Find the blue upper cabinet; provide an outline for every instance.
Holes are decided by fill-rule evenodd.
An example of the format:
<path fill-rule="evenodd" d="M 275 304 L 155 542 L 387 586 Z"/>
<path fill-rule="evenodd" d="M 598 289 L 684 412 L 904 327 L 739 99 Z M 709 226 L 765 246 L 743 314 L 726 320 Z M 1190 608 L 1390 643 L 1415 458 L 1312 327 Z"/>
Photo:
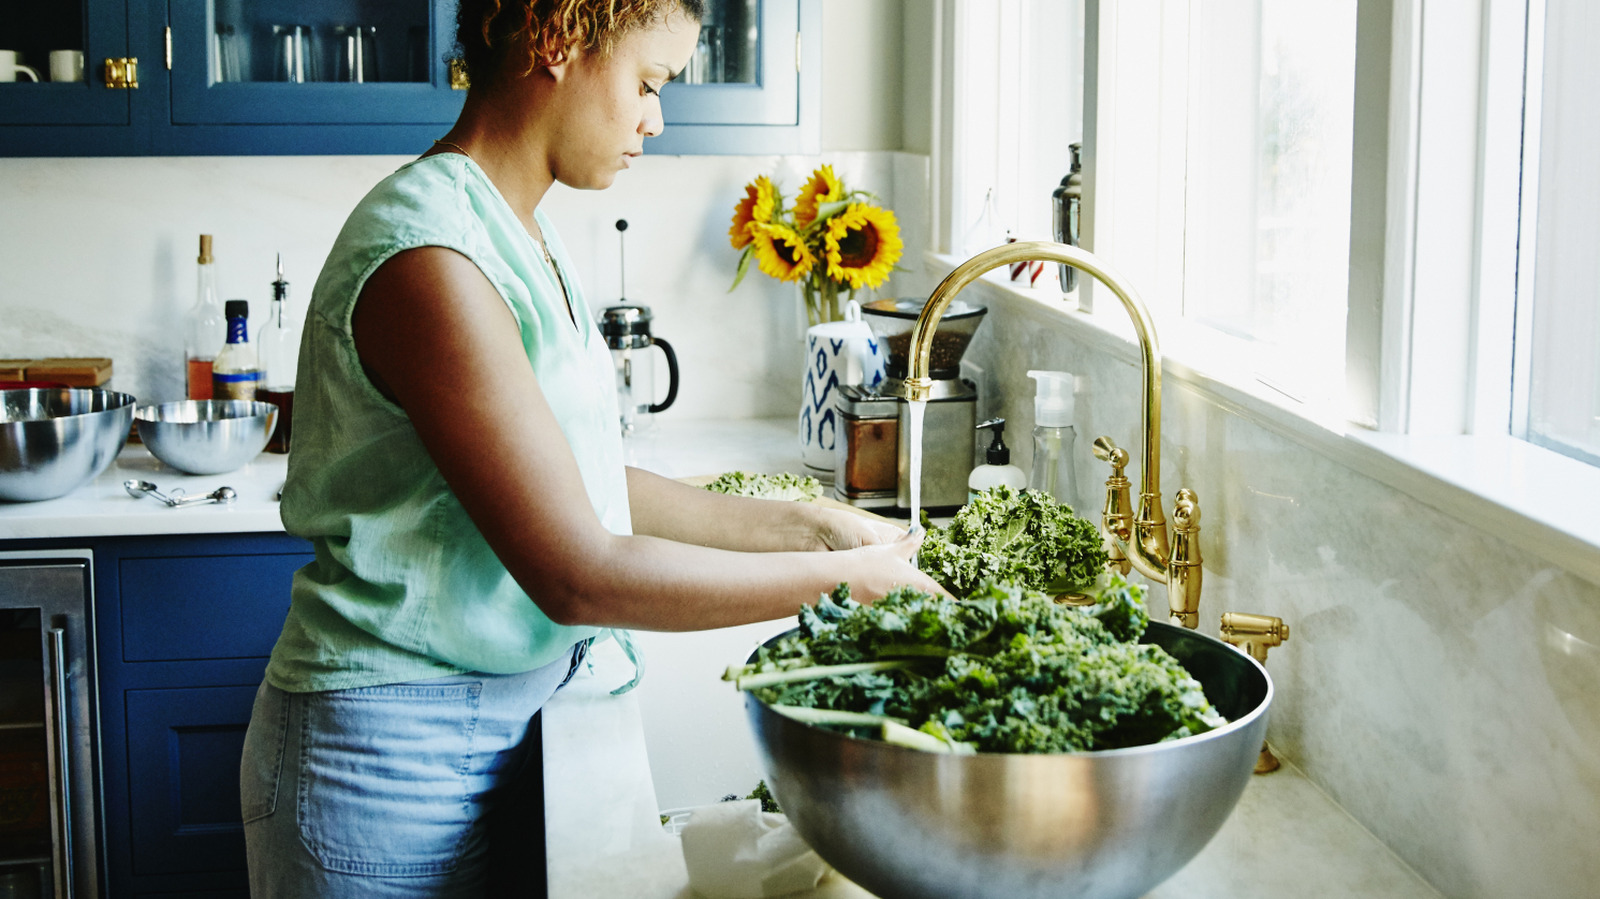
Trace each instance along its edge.
<path fill-rule="evenodd" d="M 465 93 L 452 88 L 447 60 L 454 33 L 453 4 L 414 0 L 171 0 L 166 4 L 172 61 L 165 92 L 168 102 L 165 126 L 154 131 L 155 153 L 163 155 L 418 153 L 455 121 Z"/>
<path fill-rule="evenodd" d="M 821 31 L 821 0 L 708 0 L 706 17 L 694 56 L 676 81 L 661 93 L 666 128 L 661 135 L 644 143 L 647 154 L 813 154 L 820 151 Z"/>
<path fill-rule="evenodd" d="M 0 48 L 17 48 L 42 81 L 0 82 L 0 156 L 268 155 L 409 154 L 421 152 L 454 122 L 465 95 L 450 63 L 454 32 L 454 0 L 72 0 L 0 6 Z M 821 0 L 709 0 L 699 46 L 683 76 L 662 93 L 666 132 L 646 145 L 647 152 L 679 154 L 815 153 L 819 148 Z M 51 80 L 50 62 L 57 50 L 80 50 L 84 59 L 82 80 Z"/>
<path fill-rule="evenodd" d="M 135 21 L 129 0 L 85 0 L 81 2 L 14 3 L 0 6 L 0 47 L 14 52 L 23 67 L 0 74 L 0 119 L 0 145 L 7 156 L 77 155 L 82 144 L 107 145 L 115 141 L 127 141 L 136 129 L 128 72 L 138 73 L 128 39 Z M 108 70 L 113 80 L 107 85 Z"/>

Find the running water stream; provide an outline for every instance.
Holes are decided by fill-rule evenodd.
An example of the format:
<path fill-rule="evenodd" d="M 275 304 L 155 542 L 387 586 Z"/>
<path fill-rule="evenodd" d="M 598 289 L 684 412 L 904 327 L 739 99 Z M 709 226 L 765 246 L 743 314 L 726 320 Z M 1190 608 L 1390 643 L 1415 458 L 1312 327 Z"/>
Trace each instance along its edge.
<path fill-rule="evenodd" d="M 926 400 L 908 401 L 908 429 L 907 437 L 909 453 L 909 483 L 910 515 L 909 528 L 914 531 L 920 527 L 923 432 L 924 415 L 926 407 Z"/>

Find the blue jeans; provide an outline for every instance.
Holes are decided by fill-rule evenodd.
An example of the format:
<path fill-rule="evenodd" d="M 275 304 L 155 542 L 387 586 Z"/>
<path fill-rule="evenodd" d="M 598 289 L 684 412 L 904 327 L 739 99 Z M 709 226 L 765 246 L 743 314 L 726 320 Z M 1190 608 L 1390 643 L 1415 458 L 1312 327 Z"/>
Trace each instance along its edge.
<path fill-rule="evenodd" d="M 241 768 L 241 798 L 252 899 L 322 896 L 449 899 L 505 894 L 544 896 L 542 772 L 536 712 L 576 668 L 584 643 L 574 653 L 542 668 L 517 675 L 470 674 L 405 683 L 317 693 L 288 693 L 265 683 L 259 688 L 246 737 Z M 513 864 L 496 864 L 502 850 Z"/>

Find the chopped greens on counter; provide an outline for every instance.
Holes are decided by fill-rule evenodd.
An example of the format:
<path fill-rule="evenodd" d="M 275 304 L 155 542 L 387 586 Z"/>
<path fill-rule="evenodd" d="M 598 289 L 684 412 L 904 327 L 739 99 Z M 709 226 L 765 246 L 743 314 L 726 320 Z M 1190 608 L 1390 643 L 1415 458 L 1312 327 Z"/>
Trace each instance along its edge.
<path fill-rule="evenodd" d="M 1042 492 L 1001 486 L 979 492 L 954 517 L 946 528 L 930 528 L 918 552 L 918 566 L 955 597 L 974 592 L 985 579 L 1009 582 L 1052 595 L 1082 592 L 1096 581 L 1109 560 L 1097 525 L 1075 514 L 1072 508 Z"/>
<path fill-rule="evenodd" d="M 781 814 L 782 810 L 764 780 L 760 780 L 754 790 L 749 794 L 743 797 L 730 793 L 721 798 L 721 802 L 737 801 L 741 799 L 760 801 L 763 812 Z"/>
<path fill-rule="evenodd" d="M 722 474 L 704 487 L 708 490 L 725 494 L 791 501 L 812 501 L 822 495 L 822 484 L 815 477 L 797 475 L 790 473 L 764 474 L 735 471 Z"/>
<path fill-rule="evenodd" d="M 783 714 L 860 736 L 945 752 L 1059 752 L 1105 750 L 1176 739 L 1210 730 L 1226 721 L 1210 706 L 1201 686 L 1161 647 L 1137 643 L 1148 621 L 1140 588 L 1111 573 L 1088 589 L 1093 605 L 1063 605 L 1036 591 L 987 579 L 958 602 L 902 587 L 868 607 L 850 600 L 847 584 L 800 611 L 798 630 L 759 650 L 753 665 L 730 668 L 725 677 Z"/>

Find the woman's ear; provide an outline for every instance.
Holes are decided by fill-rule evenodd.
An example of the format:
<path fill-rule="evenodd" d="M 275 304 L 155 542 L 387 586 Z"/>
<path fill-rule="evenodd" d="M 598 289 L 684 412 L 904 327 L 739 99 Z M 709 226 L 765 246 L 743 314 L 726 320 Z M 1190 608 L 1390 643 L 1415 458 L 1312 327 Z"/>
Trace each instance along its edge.
<path fill-rule="evenodd" d="M 572 55 L 567 49 L 553 53 L 551 57 L 540 61 L 537 67 L 546 69 L 554 80 L 559 81 L 564 79 L 566 70 L 570 67 Z"/>

